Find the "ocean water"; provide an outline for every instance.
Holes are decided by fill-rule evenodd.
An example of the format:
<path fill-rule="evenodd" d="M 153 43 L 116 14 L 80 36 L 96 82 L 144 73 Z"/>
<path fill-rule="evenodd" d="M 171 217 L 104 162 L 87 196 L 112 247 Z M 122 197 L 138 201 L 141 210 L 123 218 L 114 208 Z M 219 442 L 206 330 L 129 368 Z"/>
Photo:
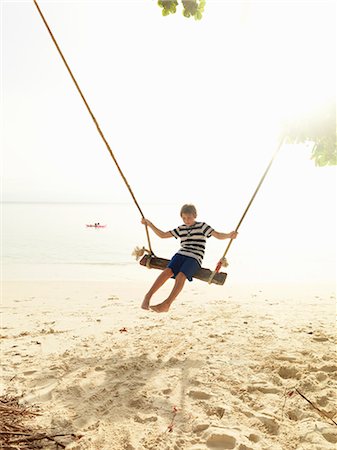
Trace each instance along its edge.
<path fill-rule="evenodd" d="M 92 281 L 137 278 L 139 271 L 139 265 L 131 255 L 134 247 L 146 245 L 146 236 L 144 227 L 140 222 L 140 216 L 133 204 L 99 204 L 67 203 L 4 203 L 2 207 L 2 280 L 94 280 Z M 90 228 L 85 225 L 96 223 L 105 224 L 107 228 Z"/>
<path fill-rule="evenodd" d="M 123 204 L 71 203 L 2 203 L 2 279 L 12 281 L 58 280 L 109 281 L 124 281 L 151 280 L 159 273 L 142 268 L 131 254 L 136 246 L 147 246 L 145 228 L 140 222 L 141 216 L 132 202 Z M 322 223 L 328 231 L 326 218 L 323 213 L 317 216 L 312 231 L 308 224 L 308 217 L 303 214 L 303 222 L 294 229 L 287 225 L 290 219 L 285 216 L 264 215 L 258 211 L 246 220 L 237 240 L 233 242 L 228 257 L 230 266 L 226 269 L 233 283 L 290 283 L 327 283 L 333 286 L 336 280 L 335 243 L 331 240 L 335 233 L 334 223 L 330 224 L 330 232 L 320 236 L 320 240 L 309 239 Z M 166 231 L 180 225 L 179 208 L 173 204 L 147 204 L 142 206 L 145 215 L 160 228 Z M 156 255 L 170 259 L 179 248 L 179 242 L 175 239 L 160 239 L 150 231 L 152 247 Z M 210 238 L 207 245 L 203 266 L 213 269 L 226 248 L 228 242 Z M 216 230 L 227 232 L 236 227 L 222 227 L 213 208 L 204 207 L 200 219 L 208 221 Z M 85 225 L 97 222 L 108 225 L 101 229 L 89 228 Z M 268 228 L 265 224 L 267 216 L 269 221 Z"/>

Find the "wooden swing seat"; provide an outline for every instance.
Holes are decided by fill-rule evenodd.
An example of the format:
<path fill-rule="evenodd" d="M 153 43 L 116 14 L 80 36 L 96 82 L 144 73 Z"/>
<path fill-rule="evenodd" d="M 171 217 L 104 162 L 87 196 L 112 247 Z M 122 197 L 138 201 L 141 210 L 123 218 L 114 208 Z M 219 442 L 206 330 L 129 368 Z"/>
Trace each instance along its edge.
<path fill-rule="evenodd" d="M 167 266 L 170 260 L 149 255 L 145 255 L 140 259 L 140 264 L 149 268 L 164 270 Z M 202 281 L 208 282 L 212 272 L 210 269 L 201 268 L 193 277 Z M 223 285 L 226 279 L 227 274 L 223 272 L 220 272 L 215 274 L 210 282 L 218 285 Z"/>

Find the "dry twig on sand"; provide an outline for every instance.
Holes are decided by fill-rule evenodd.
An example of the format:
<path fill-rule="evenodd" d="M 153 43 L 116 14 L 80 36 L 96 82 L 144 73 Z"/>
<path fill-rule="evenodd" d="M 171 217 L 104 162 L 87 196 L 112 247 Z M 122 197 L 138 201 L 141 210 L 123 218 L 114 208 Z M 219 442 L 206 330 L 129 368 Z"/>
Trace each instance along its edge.
<path fill-rule="evenodd" d="M 51 441 L 55 444 L 55 449 L 64 448 L 67 446 L 55 439 L 59 437 L 69 437 L 78 438 L 73 433 L 59 434 L 49 434 L 37 429 L 32 429 L 32 419 L 40 414 L 37 408 L 31 407 L 29 408 L 19 404 L 19 399 L 14 397 L 6 396 L 0 398 L 0 448 L 10 450 L 29 450 L 44 449 L 44 440 Z"/>
<path fill-rule="evenodd" d="M 337 426 L 337 425 L 336 421 L 325 412 L 318 407 L 314 404 L 303 394 L 296 388 L 295 387 L 295 391 L 304 399 L 316 410 L 325 418 L 331 421 Z"/>
<path fill-rule="evenodd" d="M 284 415 L 284 410 L 287 398 L 289 398 L 293 396 L 297 393 L 299 395 L 310 404 L 310 406 L 318 412 L 323 418 L 328 420 L 332 422 L 333 424 L 337 426 L 337 422 L 324 411 L 317 406 L 311 401 L 301 392 L 296 387 L 291 390 L 286 390 L 284 397 L 284 401 L 282 409 L 282 420 Z"/>

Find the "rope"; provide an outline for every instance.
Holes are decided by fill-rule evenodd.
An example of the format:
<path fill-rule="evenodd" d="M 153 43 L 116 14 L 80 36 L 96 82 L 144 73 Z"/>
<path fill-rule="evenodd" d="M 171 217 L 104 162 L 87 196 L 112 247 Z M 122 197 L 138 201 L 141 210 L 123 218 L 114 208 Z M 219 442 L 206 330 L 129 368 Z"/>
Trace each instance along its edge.
<path fill-rule="evenodd" d="M 286 138 L 282 137 L 279 141 L 277 148 L 264 173 L 256 189 L 245 210 L 238 224 L 235 229 L 235 232 L 237 232 L 247 213 L 266 176 L 270 169 L 270 168 L 274 161 L 284 142 Z M 208 281 L 210 285 L 216 273 L 218 273 L 222 266 L 227 266 L 228 264 L 226 260 L 226 256 L 230 247 L 232 243 L 233 239 L 230 239 L 226 249 L 222 257 L 219 261 L 215 269 L 211 274 Z"/>
<path fill-rule="evenodd" d="M 140 213 L 143 219 L 145 217 L 140 207 L 130 186 L 119 165 L 110 147 L 110 146 L 101 130 L 99 125 L 83 94 L 68 64 L 53 34 L 36 0 L 33 0 L 36 7 L 59 53 L 74 83 L 92 119 L 95 124 L 98 131 L 110 154 L 119 172 L 131 195 L 134 202 Z M 149 249 L 152 255 L 153 253 L 151 246 L 149 234 L 148 227 L 145 223 L 146 234 L 148 242 Z"/>

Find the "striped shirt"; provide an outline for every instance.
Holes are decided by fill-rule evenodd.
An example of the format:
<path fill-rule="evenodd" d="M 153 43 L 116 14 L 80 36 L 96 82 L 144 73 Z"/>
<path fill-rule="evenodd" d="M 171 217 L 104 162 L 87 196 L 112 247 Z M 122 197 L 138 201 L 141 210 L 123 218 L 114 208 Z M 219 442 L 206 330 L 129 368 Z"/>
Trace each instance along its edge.
<path fill-rule="evenodd" d="M 188 226 L 184 224 L 170 231 L 170 232 L 176 239 L 179 238 L 181 239 L 181 249 L 176 253 L 186 256 L 191 257 L 197 260 L 201 266 L 204 255 L 206 243 L 206 238 L 209 238 L 214 230 L 213 228 L 204 222 L 195 222 L 194 226 Z"/>

